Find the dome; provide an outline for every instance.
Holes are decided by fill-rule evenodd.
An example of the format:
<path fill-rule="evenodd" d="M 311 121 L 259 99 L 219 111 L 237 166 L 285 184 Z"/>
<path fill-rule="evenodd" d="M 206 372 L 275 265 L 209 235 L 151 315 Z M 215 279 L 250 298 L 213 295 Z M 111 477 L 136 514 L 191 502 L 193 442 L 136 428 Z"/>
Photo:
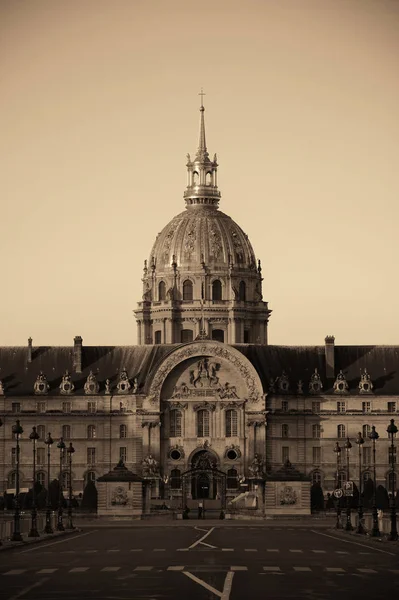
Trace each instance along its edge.
<path fill-rule="evenodd" d="M 202 263 L 206 264 L 208 268 L 222 270 L 232 264 L 237 268 L 245 270 L 257 268 L 254 251 L 248 237 L 233 219 L 213 206 L 196 206 L 189 207 L 184 211 L 173 218 L 158 235 L 152 249 L 149 264 L 154 264 L 158 272 L 165 270 L 172 266 L 172 262 L 176 262 L 179 268 L 186 268 L 192 270 L 201 269 Z"/>

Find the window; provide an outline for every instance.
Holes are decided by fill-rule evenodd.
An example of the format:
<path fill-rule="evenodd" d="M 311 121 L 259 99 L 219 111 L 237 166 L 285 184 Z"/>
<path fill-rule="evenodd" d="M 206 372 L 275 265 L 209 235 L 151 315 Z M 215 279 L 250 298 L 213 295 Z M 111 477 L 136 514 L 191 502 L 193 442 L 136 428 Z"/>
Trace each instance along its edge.
<path fill-rule="evenodd" d="M 282 424 L 281 427 L 281 437 L 284 438 L 288 438 L 289 430 L 288 424 Z"/>
<path fill-rule="evenodd" d="M 122 460 L 125 464 L 127 460 L 127 447 L 120 447 L 119 450 L 119 456 L 120 460 Z"/>
<path fill-rule="evenodd" d="M 321 403 L 319 402 L 312 402 L 312 412 L 315 413 L 320 413 L 321 407 Z"/>
<path fill-rule="evenodd" d="M 68 454 L 65 447 L 62 453 L 62 465 L 67 466 L 68 466 Z"/>
<path fill-rule="evenodd" d="M 156 330 L 154 335 L 155 335 L 154 339 L 155 341 L 155 345 L 158 345 L 162 343 L 162 332 L 160 330 Z"/>
<path fill-rule="evenodd" d="M 315 465 L 320 465 L 321 463 L 321 448 L 319 447 L 313 447 L 312 451 L 313 463 Z"/>
<path fill-rule="evenodd" d="M 96 411 L 96 402 L 94 401 L 89 401 L 88 403 L 88 407 L 87 409 L 89 413 L 95 413 Z"/>
<path fill-rule="evenodd" d="M 281 405 L 281 409 L 283 412 L 287 412 L 289 407 L 288 406 L 288 401 L 282 401 Z"/>
<path fill-rule="evenodd" d="M 250 331 L 247 329 L 245 329 L 244 332 L 244 343 L 250 343 Z"/>
<path fill-rule="evenodd" d="M 315 440 L 316 439 L 321 437 L 321 426 L 318 424 L 313 424 L 312 427 L 312 436 Z"/>
<path fill-rule="evenodd" d="M 67 471 L 63 471 L 61 476 L 62 486 L 64 489 L 69 488 L 69 472 Z"/>
<path fill-rule="evenodd" d="M 209 411 L 207 410 L 198 410 L 197 415 L 197 437 L 202 437 L 209 436 Z"/>
<path fill-rule="evenodd" d="M 171 410 L 170 413 L 170 436 L 173 437 L 180 437 L 182 434 L 182 416 L 181 411 L 177 410 Z"/>
<path fill-rule="evenodd" d="M 388 451 L 388 464 L 391 465 L 392 465 L 392 460 L 395 465 L 396 463 L 396 446 L 392 447 L 393 446 L 389 446 Z M 392 453 L 393 450 L 393 455 Z"/>
<path fill-rule="evenodd" d="M 37 434 L 39 435 L 39 439 L 44 441 L 45 439 L 45 426 L 43 425 L 38 425 L 36 429 Z"/>
<path fill-rule="evenodd" d="M 371 426 L 367 424 L 366 424 L 362 426 L 362 435 L 365 441 L 367 441 L 369 437 L 369 435 L 371 431 Z"/>
<path fill-rule="evenodd" d="M 392 489 L 392 486 L 394 489 L 396 494 L 397 484 L 397 480 L 396 473 L 393 473 L 392 471 L 388 473 L 387 482 L 388 491 L 389 493 Z"/>
<path fill-rule="evenodd" d="M 363 447 L 363 465 L 366 466 L 371 466 L 371 447 Z"/>
<path fill-rule="evenodd" d="M 221 301 L 222 299 L 222 285 L 220 280 L 215 280 L 212 284 L 212 300 L 215 301 Z"/>
<path fill-rule="evenodd" d="M 338 474 L 338 483 L 337 487 L 340 488 L 342 488 L 344 483 L 346 480 L 346 472 L 344 471 L 340 471 Z"/>
<path fill-rule="evenodd" d="M 227 488 L 232 489 L 237 489 L 239 485 L 238 482 L 238 473 L 236 469 L 232 468 L 227 471 Z"/>
<path fill-rule="evenodd" d="M 20 413 L 21 411 L 21 406 L 19 402 L 14 402 L 16 403 L 12 403 L 12 412 L 15 413 Z"/>
<path fill-rule="evenodd" d="M 233 409 L 225 410 L 225 433 L 226 437 L 232 437 L 238 435 L 237 411 Z"/>
<path fill-rule="evenodd" d="M 191 281 L 186 279 L 183 283 L 183 301 L 192 301 L 193 299 L 193 285 Z"/>
<path fill-rule="evenodd" d="M 246 285 L 244 281 L 241 281 L 239 285 L 239 300 L 242 301 L 246 301 Z"/>
<path fill-rule="evenodd" d="M 71 426 L 69 425 L 63 425 L 62 428 L 62 437 L 65 439 L 63 440 L 67 440 L 71 439 Z"/>
<path fill-rule="evenodd" d="M 46 411 L 46 402 L 37 402 L 36 407 L 37 412 L 41 413 L 45 413 Z"/>
<path fill-rule="evenodd" d="M 346 402 L 337 402 L 337 412 L 340 413 L 345 413 L 346 411 Z"/>
<path fill-rule="evenodd" d="M 213 330 L 212 331 L 212 339 L 220 342 L 224 343 L 224 330 L 220 329 L 215 329 Z"/>
<path fill-rule="evenodd" d="M 289 447 L 282 447 L 282 462 L 284 463 L 288 461 L 289 459 Z"/>
<path fill-rule="evenodd" d="M 396 402 L 388 402 L 388 412 L 391 413 L 395 413 L 396 411 Z"/>
<path fill-rule="evenodd" d="M 173 489 L 180 489 L 181 487 L 181 473 L 179 469 L 174 469 L 171 471 L 170 480 L 170 488 Z"/>
<path fill-rule="evenodd" d="M 164 281 L 161 281 L 158 286 L 158 298 L 160 301 L 164 301 L 166 298 L 166 286 Z"/>
<path fill-rule="evenodd" d="M 7 484 L 8 488 L 15 489 L 16 487 L 16 474 L 15 472 L 11 472 L 8 476 L 7 480 Z"/>
<path fill-rule="evenodd" d="M 96 429 L 95 425 L 88 425 L 87 430 L 87 437 L 88 439 L 92 439 L 96 438 Z"/>
<path fill-rule="evenodd" d="M 96 479 L 96 473 L 93 471 L 88 471 L 85 476 L 85 483 L 87 486 L 87 483 L 92 482 L 90 483 L 95 483 Z"/>
<path fill-rule="evenodd" d="M 181 343 L 188 343 L 193 341 L 193 331 L 189 329 L 183 329 L 181 332 Z"/>
<path fill-rule="evenodd" d="M 127 427 L 125 424 L 121 424 L 119 427 L 119 438 L 123 439 L 127 437 Z"/>
<path fill-rule="evenodd" d="M 312 478 L 312 483 L 315 484 L 320 484 L 321 486 L 322 481 L 322 477 L 320 472 L 318 471 L 313 471 L 311 476 Z"/>
<path fill-rule="evenodd" d="M 46 483 L 46 475 L 44 471 L 38 471 L 36 474 L 36 480 L 41 486 L 45 487 Z"/>
<path fill-rule="evenodd" d="M 371 402 L 362 402 L 362 409 L 363 413 L 367 413 L 371 412 Z"/>
<path fill-rule="evenodd" d="M 341 424 L 337 426 L 337 437 L 340 438 L 345 438 L 346 436 L 346 429 L 345 425 Z"/>
<path fill-rule="evenodd" d="M 71 411 L 71 402 L 65 401 L 67 402 L 62 402 L 62 412 L 66 413 L 70 413 Z"/>
<path fill-rule="evenodd" d="M 44 465 L 45 463 L 45 448 L 38 448 L 37 451 L 37 464 L 40 465 Z"/>
<path fill-rule="evenodd" d="M 95 464 L 96 460 L 96 448 L 90 447 L 88 447 L 87 450 L 87 463 L 88 465 L 93 464 Z"/>
<path fill-rule="evenodd" d="M 369 471 L 365 471 L 363 474 L 363 484 L 365 484 L 370 478 L 371 480 L 371 473 Z"/>
<path fill-rule="evenodd" d="M 17 462 L 17 451 L 16 447 L 12 447 L 14 448 L 11 448 L 11 466 L 16 466 Z"/>

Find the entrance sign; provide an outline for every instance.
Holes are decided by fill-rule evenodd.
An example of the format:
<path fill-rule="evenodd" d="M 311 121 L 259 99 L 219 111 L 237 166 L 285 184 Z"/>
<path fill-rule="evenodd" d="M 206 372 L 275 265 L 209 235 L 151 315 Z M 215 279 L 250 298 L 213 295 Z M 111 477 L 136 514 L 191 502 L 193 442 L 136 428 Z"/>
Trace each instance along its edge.
<path fill-rule="evenodd" d="M 341 498 L 343 496 L 343 492 L 341 488 L 340 490 L 339 488 L 334 491 L 334 496 L 337 498 Z"/>
<path fill-rule="evenodd" d="M 343 487 L 345 495 L 346 496 L 353 496 L 354 492 L 354 486 L 353 481 L 345 481 Z"/>

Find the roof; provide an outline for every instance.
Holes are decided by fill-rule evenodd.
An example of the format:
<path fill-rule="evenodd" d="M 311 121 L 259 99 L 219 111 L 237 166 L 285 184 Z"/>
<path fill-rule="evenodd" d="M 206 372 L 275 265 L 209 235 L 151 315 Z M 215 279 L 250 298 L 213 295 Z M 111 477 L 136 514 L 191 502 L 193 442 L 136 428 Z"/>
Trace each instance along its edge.
<path fill-rule="evenodd" d="M 116 467 L 101 477 L 97 478 L 97 482 L 139 482 L 143 481 L 142 478 L 137 475 L 131 471 L 127 469 L 122 460 L 120 460 Z"/>
<path fill-rule="evenodd" d="M 166 356 L 182 344 L 130 346 L 82 346 L 82 373 L 75 373 L 73 367 L 73 347 L 43 347 L 33 348 L 31 364 L 27 362 L 28 347 L 0 347 L 0 377 L 7 396 L 32 396 L 34 384 L 41 370 L 45 374 L 50 387 L 49 395 L 58 395 L 63 374 L 68 370 L 75 388 L 74 395 L 84 394 L 84 385 L 90 372 L 95 374 L 100 385 L 100 395 L 105 393 L 105 382 L 108 378 L 114 388 L 122 370 L 126 369 L 129 379 L 137 378 L 139 394 L 142 390 L 147 377 Z M 334 380 L 327 379 L 325 373 L 325 346 L 288 346 L 239 344 L 232 346 L 249 359 L 259 374 L 264 390 L 268 391 L 271 383 L 285 371 L 289 380 L 291 391 L 295 393 L 297 382 L 301 379 L 304 383 L 304 393 L 308 392 L 308 383 L 316 367 L 323 383 L 323 393 L 332 393 Z M 361 371 L 367 369 L 374 387 L 373 391 L 375 395 L 399 395 L 399 346 L 335 346 L 335 371 L 336 375 L 342 369 L 348 383 L 350 393 L 357 394 Z"/>

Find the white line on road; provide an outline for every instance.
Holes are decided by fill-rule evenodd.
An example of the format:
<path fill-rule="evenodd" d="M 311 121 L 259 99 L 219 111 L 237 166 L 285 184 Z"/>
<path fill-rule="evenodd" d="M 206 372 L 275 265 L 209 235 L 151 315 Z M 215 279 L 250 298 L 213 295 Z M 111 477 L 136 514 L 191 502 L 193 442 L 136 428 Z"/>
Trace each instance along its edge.
<path fill-rule="evenodd" d="M 199 542 L 201 545 L 206 546 L 209 548 L 214 549 L 218 548 L 217 547 L 213 545 L 200 541 L 202 542 Z"/>
<path fill-rule="evenodd" d="M 233 572 L 227 572 L 222 593 L 218 590 L 204 581 L 187 571 L 182 571 L 184 575 L 185 575 L 206 589 L 214 594 L 222 600 L 229 600 L 232 586 L 232 582 L 234 574 Z"/>
<path fill-rule="evenodd" d="M 191 549 L 193 548 L 201 542 L 209 535 L 210 535 L 215 528 L 216 527 L 212 527 L 211 529 L 207 531 L 205 535 L 195 542 L 190 546 L 189 545 L 189 549 Z"/>
<path fill-rule="evenodd" d="M 185 567 L 183 566 L 179 566 L 173 565 L 175 566 L 170 566 L 166 569 L 169 571 L 183 571 Z"/>
<path fill-rule="evenodd" d="M 8 598 L 10 599 L 7 600 L 17 600 L 23 596 L 24 595 L 25 595 L 33 589 L 40 586 L 41 585 L 46 582 L 50 578 L 44 578 L 39 581 L 25 588 L 16 594 Z"/>
<path fill-rule="evenodd" d="M 37 570 L 37 574 L 49 574 L 53 573 L 59 569 L 57 568 L 44 568 L 46 569 L 42 569 L 38 571 Z"/>
<path fill-rule="evenodd" d="M 99 530 L 93 530 L 73 537 L 69 537 L 69 536 L 64 539 L 58 541 L 43 545 L 44 544 L 39 544 L 33 547 L 26 550 L 21 551 L 20 553 L 24 553 L 44 548 L 54 545 L 77 539 L 87 535 L 89 535 Z"/>
<path fill-rule="evenodd" d="M 394 556 L 396 556 L 396 554 L 377 548 L 373 548 L 364 544 L 350 540 L 345 540 L 339 537 L 337 537 L 317 531 L 313 530 L 310 532 L 320 535 L 346 543 L 349 543 L 364 547 L 365 548 Z"/>
<path fill-rule="evenodd" d="M 76 568 L 72 568 L 68 571 L 71 573 L 79 573 L 84 572 L 90 569 L 88 568 L 90 567 L 74 567 Z"/>
<path fill-rule="evenodd" d="M 280 567 L 276 566 L 264 566 L 263 569 L 264 571 L 275 572 L 281 571 Z"/>
<path fill-rule="evenodd" d="M 307 572 L 311 571 L 311 568 L 309 567 L 293 567 L 294 571 L 301 572 Z"/>

